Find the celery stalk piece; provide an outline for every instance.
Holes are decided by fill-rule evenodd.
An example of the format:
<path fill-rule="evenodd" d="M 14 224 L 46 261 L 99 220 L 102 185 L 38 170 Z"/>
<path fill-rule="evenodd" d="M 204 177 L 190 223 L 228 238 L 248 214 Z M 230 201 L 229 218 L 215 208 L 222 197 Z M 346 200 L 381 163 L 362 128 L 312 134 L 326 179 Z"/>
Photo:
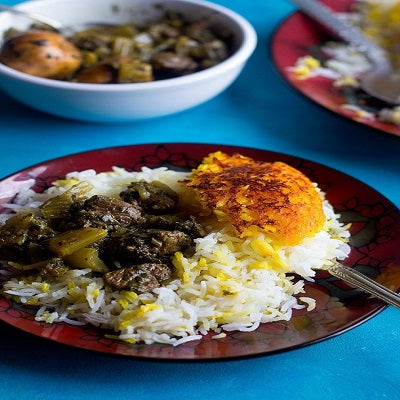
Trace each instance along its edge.
<path fill-rule="evenodd" d="M 39 207 L 41 213 L 44 218 L 49 219 L 54 219 L 61 218 L 65 216 L 71 204 L 77 201 L 80 201 L 86 198 L 88 194 L 93 187 L 90 183 L 82 181 L 74 185 L 68 189 L 63 193 L 57 196 L 53 197 L 49 199 Z"/>
<path fill-rule="evenodd" d="M 97 242 L 107 236 L 107 230 L 96 228 L 85 228 L 68 231 L 62 233 L 48 240 L 48 247 L 51 251 L 60 256 L 64 256 L 69 255 L 80 249 L 88 246 L 93 243 Z"/>
<path fill-rule="evenodd" d="M 109 270 L 103 261 L 99 257 L 98 251 L 96 249 L 92 248 L 85 247 L 80 249 L 76 251 L 71 254 L 64 257 L 65 262 L 71 266 L 77 268 L 89 268 L 96 272 L 104 273 L 109 271 Z"/>

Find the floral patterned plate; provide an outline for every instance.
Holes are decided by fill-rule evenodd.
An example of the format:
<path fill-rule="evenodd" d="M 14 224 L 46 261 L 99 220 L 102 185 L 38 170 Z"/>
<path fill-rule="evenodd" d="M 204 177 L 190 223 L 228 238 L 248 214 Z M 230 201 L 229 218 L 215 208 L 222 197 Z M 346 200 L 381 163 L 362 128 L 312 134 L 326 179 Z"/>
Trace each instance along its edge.
<path fill-rule="evenodd" d="M 342 89 L 337 88 L 332 85 L 333 80 L 322 77 L 316 77 L 305 79 L 297 79 L 288 68 L 294 66 L 299 58 L 307 55 L 311 55 L 317 58 L 323 57 L 319 47 L 328 40 L 333 40 L 326 30 L 301 12 L 295 12 L 286 19 L 276 30 L 271 41 L 271 52 L 273 61 L 281 75 L 286 79 L 288 83 L 307 97 L 322 106 L 340 115 L 373 128 L 395 135 L 400 137 L 400 126 L 383 122 L 371 117 L 387 105 L 368 96 L 360 90 L 350 88 Z M 322 1 L 335 11 L 348 12 L 354 0 L 326 0 Z M 345 103 L 356 107 L 344 108 Z M 360 113 L 355 110 L 362 110 L 366 113 Z"/>
<path fill-rule="evenodd" d="M 343 221 L 352 223 L 351 253 L 345 264 L 363 272 L 370 277 L 395 290 L 400 289 L 400 212 L 394 205 L 376 191 L 350 176 L 313 162 L 287 155 L 250 148 L 205 144 L 176 144 L 158 144 L 137 145 L 109 148 L 80 153 L 41 163 L 16 173 L 0 181 L 0 204 L 10 201 L 16 191 L 32 186 L 38 191 L 45 189 L 55 180 L 72 171 L 93 168 L 99 172 L 108 170 L 115 165 L 131 170 L 137 170 L 144 166 L 152 168 L 164 166 L 178 170 L 189 170 L 195 167 L 208 153 L 219 150 L 232 154 L 238 152 L 255 159 L 267 161 L 283 161 L 299 169 L 319 185 L 327 194 L 327 198 L 341 215 Z M 339 334 L 364 322 L 384 309 L 385 304 L 351 287 L 325 272 L 321 272 L 314 283 L 306 283 L 306 293 L 317 300 L 317 306 L 313 311 L 297 310 L 290 321 L 263 324 L 255 332 L 229 332 L 226 338 L 216 340 L 206 335 L 202 340 L 191 342 L 175 347 L 160 344 L 148 345 L 123 343 L 106 338 L 102 332 L 90 326 L 73 326 L 62 323 L 48 324 L 35 321 L 33 310 L 14 303 L 4 298 L 0 298 L 0 320 L 28 333 L 67 345 L 100 352 L 150 359 L 183 360 L 203 360 L 228 359 L 276 353 L 312 344 Z"/>

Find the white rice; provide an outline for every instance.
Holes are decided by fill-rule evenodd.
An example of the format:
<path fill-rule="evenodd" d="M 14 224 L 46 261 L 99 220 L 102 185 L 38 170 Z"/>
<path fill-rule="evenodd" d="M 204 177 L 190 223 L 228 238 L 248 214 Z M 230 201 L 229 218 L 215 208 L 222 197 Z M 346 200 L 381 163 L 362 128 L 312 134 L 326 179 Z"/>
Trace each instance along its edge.
<path fill-rule="evenodd" d="M 324 54 L 324 60 L 321 61 L 310 55 L 301 56 L 293 66 L 288 67 L 295 77 L 302 80 L 317 77 L 322 77 L 332 80 L 332 86 L 337 88 L 346 87 L 360 88 L 360 77 L 372 66 L 367 56 L 354 46 L 347 43 L 328 41 L 321 46 L 321 50 Z M 364 33 L 381 46 L 386 52 L 387 57 L 391 60 L 397 75 L 400 75 L 400 59 L 398 51 L 398 27 L 400 20 L 400 0 L 359 0 L 354 3 L 357 7 L 354 11 L 346 13 L 336 13 L 343 19 L 354 24 L 364 31 Z M 343 103 L 342 107 L 349 112 L 354 119 L 367 122 L 378 121 L 394 125 L 400 126 L 400 107 L 387 105 L 380 108 L 364 106 L 362 102 L 358 104 Z"/>
<path fill-rule="evenodd" d="M 295 273 L 308 280 L 312 280 L 316 269 L 326 268 L 336 259 L 343 259 L 349 254 L 350 248 L 346 243 L 349 233 L 341 223 L 328 201 L 324 200 L 324 208 L 327 219 L 324 229 L 313 237 L 307 238 L 299 245 L 274 247 L 263 234 L 253 238 L 239 239 L 230 226 L 210 232 L 207 236 L 195 240 L 197 249 L 190 259 L 178 253 L 172 258 L 179 278 L 151 292 L 139 295 L 131 291 L 116 291 L 105 285 L 102 278 L 94 275 L 89 269 L 73 269 L 54 282 L 32 281 L 13 278 L 4 284 L 3 293 L 19 303 L 39 306 L 35 320 L 51 323 L 58 322 L 79 325 L 89 323 L 116 333 L 106 336 L 128 342 L 163 343 L 178 345 L 191 340 L 198 340 L 212 330 L 214 339 L 224 338 L 229 331 L 252 331 L 257 329 L 261 323 L 290 319 L 294 309 L 306 308 L 311 311 L 316 301 L 303 296 L 304 280 L 296 281 L 290 274 Z M 48 198 L 61 193 L 79 180 L 89 181 L 94 187 L 91 194 L 117 196 L 132 180 L 161 181 L 183 195 L 186 189 L 178 182 L 187 174 L 160 168 L 152 170 L 144 167 L 141 172 L 129 172 L 119 168 L 113 168 L 112 172 L 96 174 L 93 170 L 69 173 L 64 180 L 57 181 L 44 193 L 38 194 L 30 190 L 19 193 L 14 202 L 22 207 L 10 206 L 11 212 L 36 211 L 38 206 Z M 14 214 L 2 215 L 4 220 Z"/>

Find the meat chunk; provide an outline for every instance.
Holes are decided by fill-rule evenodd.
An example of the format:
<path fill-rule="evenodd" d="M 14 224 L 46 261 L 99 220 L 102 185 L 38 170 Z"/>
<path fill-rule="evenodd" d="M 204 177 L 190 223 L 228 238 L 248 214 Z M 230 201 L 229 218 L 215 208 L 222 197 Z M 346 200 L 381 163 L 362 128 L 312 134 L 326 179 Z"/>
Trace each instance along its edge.
<path fill-rule="evenodd" d="M 192 22 L 192 23 L 185 27 L 185 34 L 191 38 L 196 40 L 201 43 L 206 43 L 215 39 L 215 35 L 213 33 L 209 28 L 208 24 L 206 20 L 200 20 L 198 21 Z"/>
<path fill-rule="evenodd" d="M 194 216 L 188 216 L 185 214 L 166 214 L 164 215 L 147 215 L 145 223 L 147 227 L 152 228 L 170 230 L 178 230 L 188 234 L 191 238 L 195 238 L 204 237 L 207 233 L 203 226 L 197 222 Z"/>
<path fill-rule="evenodd" d="M 176 27 L 172 26 L 170 23 L 166 23 L 160 22 L 161 23 L 157 23 L 150 25 L 148 30 L 152 37 L 158 41 L 160 42 L 161 41 L 165 38 L 172 38 L 176 39 L 180 34 L 180 30 Z M 165 44 L 165 39 L 164 42 Z"/>
<path fill-rule="evenodd" d="M 198 68 L 198 64 L 191 57 L 184 55 L 180 55 L 173 52 L 165 51 L 157 54 L 151 60 L 155 73 L 164 78 L 183 75 L 188 74 L 194 72 Z"/>
<path fill-rule="evenodd" d="M 69 271 L 69 269 L 61 258 L 53 258 L 44 263 L 40 270 L 39 276 L 46 280 L 56 279 L 63 276 L 65 273 Z"/>
<path fill-rule="evenodd" d="M 45 219 L 32 213 L 27 213 L 14 216 L 7 220 L 0 230 L 0 258 L 12 261 L 26 263 L 32 263 L 48 257 L 48 252 L 44 243 L 48 239 L 56 234 Z"/>
<path fill-rule="evenodd" d="M 119 227 L 125 227 L 139 222 L 141 218 L 141 210 L 136 204 L 130 204 L 118 199 L 97 195 L 95 195 L 83 202 L 79 202 L 72 205 L 70 209 L 70 218 L 75 227 L 82 228 L 92 227 L 110 230 L 116 229 Z"/>
<path fill-rule="evenodd" d="M 183 232 L 176 230 L 172 231 L 164 230 L 149 230 L 151 237 L 151 243 L 155 245 L 158 249 L 158 251 L 161 256 L 166 255 L 172 255 L 176 252 L 186 248 L 190 246 L 192 242 L 191 238 Z"/>
<path fill-rule="evenodd" d="M 132 182 L 125 191 L 120 193 L 120 197 L 125 201 L 132 204 L 135 204 L 143 208 L 146 212 L 158 214 L 171 212 L 176 208 L 178 200 L 178 194 L 166 185 L 159 182 L 148 183 L 143 181 L 138 182 Z"/>
<path fill-rule="evenodd" d="M 104 38 L 99 35 L 88 35 L 90 34 L 83 35 L 79 35 L 79 34 L 73 36 L 69 38 L 70 42 L 74 43 L 77 47 L 83 50 L 88 50 L 93 51 L 99 48 L 101 48 L 104 52 L 107 48 L 107 42 Z"/>
<path fill-rule="evenodd" d="M 139 265 L 107 272 L 104 276 L 106 283 L 112 287 L 118 290 L 126 289 L 135 291 L 139 293 L 144 293 L 149 292 L 156 288 L 161 286 L 161 283 L 171 277 L 171 269 L 166 264 L 150 263 L 145 263 Z"/>
<path fill-rule="evenodd" d="M 151 229 L 142 231 L 129 230 L 125 232 L 120 236 L 111 236 L 105 239 L 100 248 L 101 257 L 112 263 L 118 263 L 124 267 L 134 264 L 147 263 L 169 263 L 172 255 L 178 251 L 184 251 L 193 245 L 192 239 L 186 233 L 179 231 L 172 231 L 164 230 Z"/>

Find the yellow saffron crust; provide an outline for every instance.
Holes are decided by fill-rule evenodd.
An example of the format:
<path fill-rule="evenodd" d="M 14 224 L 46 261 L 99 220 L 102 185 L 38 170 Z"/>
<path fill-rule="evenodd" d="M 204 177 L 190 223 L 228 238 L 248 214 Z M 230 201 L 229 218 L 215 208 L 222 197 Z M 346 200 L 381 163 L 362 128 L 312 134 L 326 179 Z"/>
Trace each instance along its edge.
<path fill-rule="evenodd" d="M 233 226 L 241 237 L 254 236 L 261 231 L 270 237 L 274 244 L 292 246 L 300 243 L 304 238 L 312 236 L 323 228 L 326 218 L 323 210 L 322 199 L 315 186 L 306 176 L 296 169 L 282 162 L 268 162 L 256 161 L 250 158 L 239 154 L 229 155 L 222 152 L 215 152 L 206 157 L 200 165 L 184 183 L 187 187 L 191 188 L 202 207 L 210 213 L 216 214 L 219 219 L 228 220 Z"/>

